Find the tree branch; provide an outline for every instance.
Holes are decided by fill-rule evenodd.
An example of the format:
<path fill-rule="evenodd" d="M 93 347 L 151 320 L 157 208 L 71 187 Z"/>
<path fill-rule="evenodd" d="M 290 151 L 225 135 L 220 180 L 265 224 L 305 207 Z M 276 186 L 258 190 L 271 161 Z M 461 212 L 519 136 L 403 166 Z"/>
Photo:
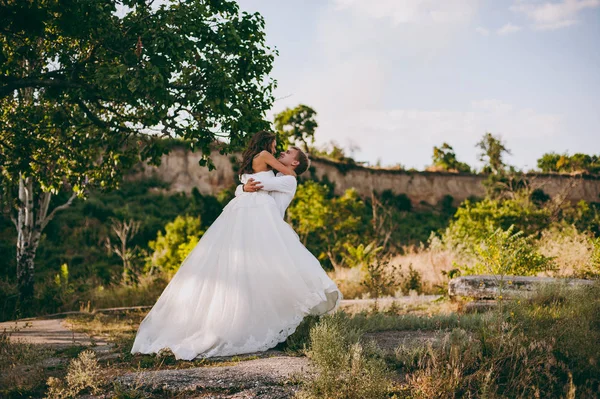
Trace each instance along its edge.
<path fill-rule="evenodd" d="M 66 203 L 63 204 L 54 208 L 52 212 L 45 218 L 40 229 L 43 230 L 51 219 L 54 217 L 57 212 L 66 208 L 69 207 L 77 195 L 76 193 L 73 193 Z"/>
<path fill-rule="evenodd" d="M 0 87 L 0 98 L 3 98 L 9 96 L 16 90 L 25 88 L 48 87 L 71 88 L 77 88 L 81 89 L 86 87 L 81 85 L 70 82 L 64 81 L 57 79 L 35 79 L 27 78 L 7 83 Z"/>

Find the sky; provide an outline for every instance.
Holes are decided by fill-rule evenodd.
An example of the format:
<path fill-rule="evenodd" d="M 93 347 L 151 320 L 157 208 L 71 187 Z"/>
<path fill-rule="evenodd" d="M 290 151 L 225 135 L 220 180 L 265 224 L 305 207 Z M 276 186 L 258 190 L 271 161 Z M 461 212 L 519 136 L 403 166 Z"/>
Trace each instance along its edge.
<path fill-rule="evenodd" d="M 270 117 L 288 107 L 305 104 L 315 109 L 319 126 L 315 135 L 317 146 L 333 140 L 346 149 L 358 161 L 389 166 L 400 164 L 404 167 L 422 169 L 430 165 L 433 147 L 446 142 L 453 147 L 459 160 L 481 168 L 476 144 L 486 132 L 499 136 L 513 153 L 506 158 L 507 163 L 527 170 L 535 168 L 537 159 L 546 152 L 600 154 L 600 0 L 250 0 L 238 0 L 241 10 L 260 13 L 265 19 L 268 45 L 278 50 L 271 76 L 277 80 L 276 99 Z"/>

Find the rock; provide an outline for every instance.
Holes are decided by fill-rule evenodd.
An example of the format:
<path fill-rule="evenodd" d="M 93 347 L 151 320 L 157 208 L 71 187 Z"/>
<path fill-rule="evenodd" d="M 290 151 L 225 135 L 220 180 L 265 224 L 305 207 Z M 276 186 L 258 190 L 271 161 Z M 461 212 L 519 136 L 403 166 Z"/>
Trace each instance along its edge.
<path fill-rule="evenodd" d="M 501 295 L 503 299 L 519 296 L 525 293 L 531 292 L 541 285 L 548 284 L 565 284 L 569 286 L 591 285 L 595 283 L 591 280 L 539 277 L 510 276 L 484 275 L 459 276 L 451 280 L 448 285 L 448 292 L 451 297 L 459 296 L 468 297 L 479 299 L 497 299 Z"/>

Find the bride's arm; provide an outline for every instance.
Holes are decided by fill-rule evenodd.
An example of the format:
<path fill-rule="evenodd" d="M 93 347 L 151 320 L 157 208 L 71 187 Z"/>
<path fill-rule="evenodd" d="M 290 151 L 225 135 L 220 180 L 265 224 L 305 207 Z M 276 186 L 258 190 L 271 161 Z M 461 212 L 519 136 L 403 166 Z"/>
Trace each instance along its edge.
<path fill-rule="evenodd" d="M 266 151 L 261 151 L 260 156 L 269 166 L 283 174 L 293 176 L 297 176 L 294 170 L 286 166 L 276 159 L 270 152 Z"/>

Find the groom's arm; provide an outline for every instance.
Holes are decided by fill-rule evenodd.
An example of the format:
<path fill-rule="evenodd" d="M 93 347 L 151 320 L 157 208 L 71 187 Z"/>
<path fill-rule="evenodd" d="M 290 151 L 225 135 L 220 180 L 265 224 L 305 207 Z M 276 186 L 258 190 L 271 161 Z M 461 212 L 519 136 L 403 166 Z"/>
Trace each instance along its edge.
<path fill-rule="evenodd" d="M 297 182 L 296 177 L 289 175 L 284 175 L 282 176 L 277 176 L 274 178 L 267 179 L 263 182 L 258 182 L 262 187 L 262 191 L 275 191 L 294 195 L 297 187 Z"/>
<path fill-rule="evenodd" d="M 252 178 L 249 178 L 248 182 L 245 184 L 241 184 L 236 187 L 235 194 L 236 197 L 240 195 L 244 192 L 254 192 L 258 191 L 263 188 L 262 184 L 260 182 L 256 181 Z"/>
<path fill-rule="evenodd" d="M 244 192 L 253 192 L 258 191 L 258 189 L 265 191 L 276 191 L 293 195 L 295 193 L 297 186 L 297 181 L 295 177 L 286 175 L 268 179 L 264 182 L 250 181 L 244 185 L 241 184 L 237 186 L 235 194 L 236 197 L 240 195 Z"/>

